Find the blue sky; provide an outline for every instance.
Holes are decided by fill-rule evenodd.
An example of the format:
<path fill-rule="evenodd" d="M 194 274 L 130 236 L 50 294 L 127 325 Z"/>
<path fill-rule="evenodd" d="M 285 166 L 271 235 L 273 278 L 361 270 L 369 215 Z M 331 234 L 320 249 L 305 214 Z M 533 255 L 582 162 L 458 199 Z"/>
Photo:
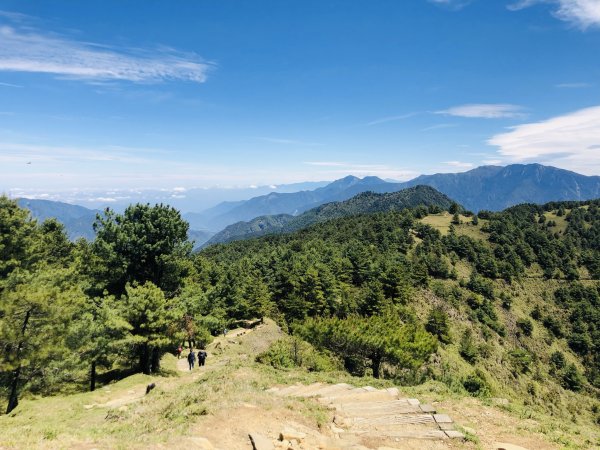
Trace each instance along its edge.
<path fill-rule="evenodd" d="M 348 174 L 406 180 L 422 173 L 463 171 L 484 164 L 539 162 L 595 175 L 600 174 L 600 0 L 303 0 L 100 1 L 0 0 L 0 191 L 13 192 L 80 189 L 157 188 L 264 185 L 339 178 Z"/>

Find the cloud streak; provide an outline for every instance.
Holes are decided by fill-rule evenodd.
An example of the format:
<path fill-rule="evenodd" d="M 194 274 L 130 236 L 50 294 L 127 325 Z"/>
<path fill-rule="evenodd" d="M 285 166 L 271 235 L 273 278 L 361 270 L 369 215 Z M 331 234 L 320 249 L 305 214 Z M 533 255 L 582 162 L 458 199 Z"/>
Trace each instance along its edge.
<path fill-rule="evenodd" d="M 559 19 L 567 22 L 583 30 L 593 27 L 600 27 L 600 2 L 597 0 L 522 0 L 509 6 L 508 9 L 514 11 L 520 10 L 540 3 L 552 3 L 556 5 L 556 9 L 553 11 L 553 15 Z"/>
<path fill-rule="evenodd" d="M 511 118 L 523 118 L 525 115 L 521 106 L 509 104 L 466 104 L 449 108 L 445 110 L 437 111 L 436 114 L 439 114 L 467 118 L 483 118 L 488 119 Z"/>
<path fill-rule="evenodd" d="M 564 115 L 537 122 L 525 124 L 513 127 L 507 132 L 498 134 L 490 138 L 487 143 L 498 148 L 499 154 L 506 160 L 510 162 L 528 162 L 535 161 L 555 165 L 583 173 L 597 175 L 600 171 L 600 106 L 580 110 Z"/>
<path fill-rule="evenodd" d="M 195 54 L 186 54 L 167 48 L 152 50 L 115 49 L 107 46 L 74 40 L 61 35 L 44 33 L 22 25 L 13 20 L 10 25 L 0 25 L 0 71 L 17 72 L 43 73 L 92 82 L 125 81 L 136 83 L 157 83 L 174 80 L 202 83 L 206 81 L 208 73 L 214 65 L 204 61 Z"/>

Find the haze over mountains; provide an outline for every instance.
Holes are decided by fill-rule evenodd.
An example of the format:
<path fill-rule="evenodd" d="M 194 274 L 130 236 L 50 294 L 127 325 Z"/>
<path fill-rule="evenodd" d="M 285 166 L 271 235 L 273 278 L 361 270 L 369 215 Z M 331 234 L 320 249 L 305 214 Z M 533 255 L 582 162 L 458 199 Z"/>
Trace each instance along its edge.
<path fill-rule="evenodd" d="M 189 199 L 189 192 L 185 193 L 185 209 L 181 208 L 184 198 L 163 201 L 177 208 L 194 212 L 184 213 L 184 217 L 190 224 L 190 238 L 195 240 L 197 245 L 204 243 L 215 233 L 234 223 L 238 229 L 254 230 L 272 227 L 283 228 L 294 217 L 326 203 L 345 201 L 363 192 L 388 193 L 420 185 L 430 186 L 474 212 L 484 209 L 497 211 L 519 203 L 541 203 L 564 200 L 586 200 L 600 197 L 600 176 L 586 176 L 558 168 L 536 164 L 502 166 L 483 166 L 466 172 L 423 175 L 406 182 L 389 182 L 376 177 L 359 178 L 350 176 L 328 183 L 302 183 L 278 187 L 279 192 L 269 192 L 271 187 L 256 188 L 253 193 L 268 192 L 264 194 L 245 200 L 249 190 L 239 192 L 239 200 L 222 202 L 202 211 L 207 199 L 198 202 L 196 210 L 192 203 L 193 195 Z M 19 204 L 31 210 L 34 217 L 41 220 L 54 216 L 65 225 L 70 238 L 93 238 L 92 224 L 98 211 L 60 202 L 21 199 Z M 151 201 L 146 197 L 130 197 L 130 203 Z M 249 224 L 237 224 L 248 221 L 254 221 Z"/>

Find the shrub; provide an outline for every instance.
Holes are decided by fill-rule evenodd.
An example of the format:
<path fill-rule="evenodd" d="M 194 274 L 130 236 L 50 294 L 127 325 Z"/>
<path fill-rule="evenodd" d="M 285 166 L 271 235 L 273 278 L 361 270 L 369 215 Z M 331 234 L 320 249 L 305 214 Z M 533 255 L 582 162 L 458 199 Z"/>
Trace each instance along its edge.
<path fill-rule="evenodd" d="M 532 336 L 533 326 L 532 322 L 528 319 L 519 319 L 516 324 L 518 328 L 522 331 L 525 336 Z"/>
<path fill-rule="evenodd" d="M 460 355 L 467 361 L 472 364 L 475 363 L 479 355 L 479 351 L 476 345 L 475 345 L 471 330 L 466 330 L 463 334 L 461 338 L 459 350 Z"/>
<path fill-rule="evenodd" d="M 287 337 L 274 342 L 268 350 L 260 354 L 256 358 L 257 362 L 263 363 L 279 369 L 284 368 L 302 367 L 312 371 L 328 371 L 337 370 L 341 368 L 340 362 L 326 353 L 317 351 L 312 345 L 296 337 Z"/>
<path fill-rule="evenodd" d="M 484 374 L 480 370 L 476 370 L 475 372 L 467 376 L 463 381 L 463 387 L 471 394 L 475 396 L 487 396 L 490 392 L 490 388 Z"/>
<path fill-rule="evenodd" d="M 448 316 L 446 312 L 439 308 L 433 308 L 429 314 L 425 327 L 428 332 L 436 336 L 441 343 L 447 344 L 451 342 L 451 339 L 449 331 Z"/>

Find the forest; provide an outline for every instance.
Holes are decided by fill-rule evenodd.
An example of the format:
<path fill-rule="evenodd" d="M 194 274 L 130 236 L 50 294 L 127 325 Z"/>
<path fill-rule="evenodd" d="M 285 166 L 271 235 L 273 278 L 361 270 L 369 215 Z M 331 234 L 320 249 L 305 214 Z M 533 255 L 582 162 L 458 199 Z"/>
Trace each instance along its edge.
<path fill-rule="evenodd" d="M 294 232 L 211 246 L 195 254 L 187 238 L 188 226 L 177 210 L 165 205 L 132 204 L 121 215 L 108 209 L 94 222 L 95 240 L 70 242 L 61 224 L 54 220 L 37 223 L 12 200 L 0 196 L 0 390 L 7 414 L 16 408 L 23 395 L 51 395 L 89 390 L 136 372 L 159 373 L 161 357 L 183 343 L 205 344 L 224 329 L 245 320 L 270 317 L 316 358 L 289 358 L 289 346 L 277 344 L 256 360 L 273 366 L 304 365 L 308 371 L 341 368 L 355 375 L 392 379 L 401 384 L 417 384 L 429 379 L 439 380 L 469 395 L 486 396 L 508 389 L 541 405 L 558 392 L 586 397 L 598 415 L 600 378 L 600 201 L 519 205 L 497 213 L 482 211 L 475 215 L 457 205 L 425 206 L 332 219 Z M 427 223 L 446 217 L 449 221 L 439 228 Z"/>

